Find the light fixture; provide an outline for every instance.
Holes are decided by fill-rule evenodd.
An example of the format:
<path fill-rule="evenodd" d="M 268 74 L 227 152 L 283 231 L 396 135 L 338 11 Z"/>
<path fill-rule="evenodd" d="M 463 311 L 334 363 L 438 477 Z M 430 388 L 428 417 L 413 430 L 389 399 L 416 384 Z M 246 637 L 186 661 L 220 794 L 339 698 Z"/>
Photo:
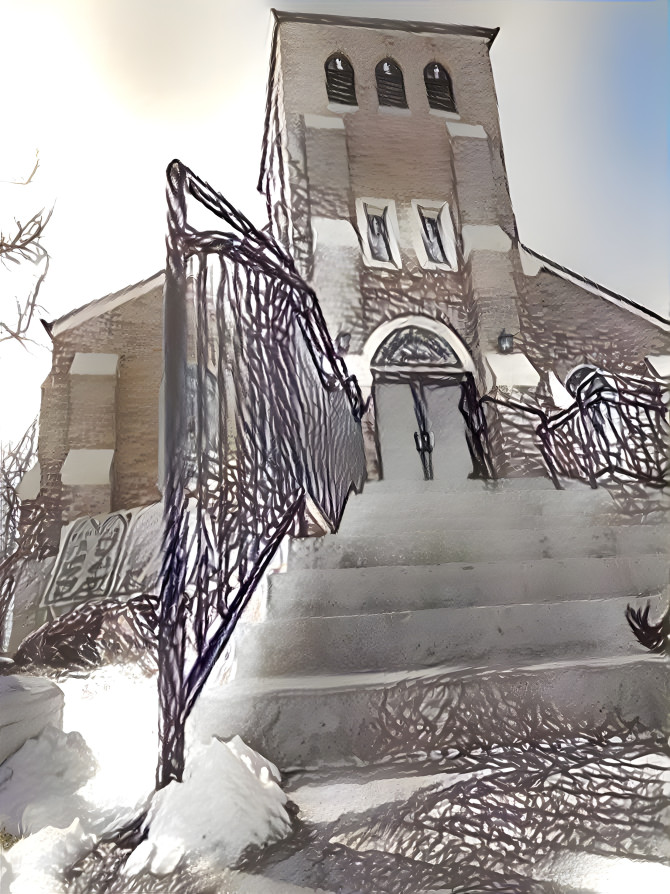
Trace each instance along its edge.
<path fill-rule="evenodd" d="M 512 352 L 514 348 L 514 335 L 506 332 L 504 328 L 503 329 L 498 337 L 498 346 L 500 353 L 507 354 Z"/>
<path fill-rule="evenodd" d="M 342 355 L 348 353 L 351 339 L 351 333 L 343 331 L 341 331 L 337 336 L 335 345 L 336 351 L 339 355 Z"/>

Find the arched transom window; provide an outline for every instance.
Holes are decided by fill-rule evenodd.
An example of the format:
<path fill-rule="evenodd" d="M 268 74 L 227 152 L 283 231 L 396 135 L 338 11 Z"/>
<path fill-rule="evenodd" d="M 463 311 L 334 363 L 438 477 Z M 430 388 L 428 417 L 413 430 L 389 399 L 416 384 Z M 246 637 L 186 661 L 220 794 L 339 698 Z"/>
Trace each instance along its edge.
<path fill-rule="evenodd" d="M 349 60 L 343 54 L 334 54 L 328 58 L 325 64 L 327 94 L 330 102 L 346 105 L 357 105 L 355 82 L 354 70 Z"/>
<path fill-rule="evenodd" d="M 403 367 L 409 369 L 430 366 L 462 368 L 462 364 L 454 350 L 440 335 L 415 325 L 411 325 L 394 331 L 386 338 L 373 357 L 372 367 Z"/>
<path fill-rule="evenodd" d="M 407 108 L 403 74 L 399 66 L 391 59 L 387 58 L 378 63 L 375 70 L 379 105 L 388 107 Z"/>
<path fill-rule="evenodd" d="M 431 109 L 449 112 L 456 112 L 456 106 L 454 100 L 451 78 L 442 65 L 437 62 L 431 62 L 424 68 L 424 78 L 429 105 Z"/>

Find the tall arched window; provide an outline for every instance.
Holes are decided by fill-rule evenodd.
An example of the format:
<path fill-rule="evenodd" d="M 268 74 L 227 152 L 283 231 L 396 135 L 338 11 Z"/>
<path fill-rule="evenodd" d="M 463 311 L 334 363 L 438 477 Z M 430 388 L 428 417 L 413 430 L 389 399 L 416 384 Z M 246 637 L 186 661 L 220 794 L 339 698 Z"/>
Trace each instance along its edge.
<path fill-rule="evenodd" d="M 384 59 L 378 63 L 375 70 L 379 105 L 389 107 L 408 108 L 405 92 L 402 70 L 392 59 Z"/>
<path fill-rule="evenodd" d="M 327 95 L 330 102 L 346 105 L 356 105 L 355 80 L 353 67 L 347 58 L 341 54 L 334 54 L 327 60 L 325 64 Z"/>
<path fill-rule="evenodd" d="M 424 68 L 424 78 L 429 105 L 431 109 L 449 112 L 456 112 L 451 79 L 448 73 L 443 66 L 436 62 L 431 62 Z"/>

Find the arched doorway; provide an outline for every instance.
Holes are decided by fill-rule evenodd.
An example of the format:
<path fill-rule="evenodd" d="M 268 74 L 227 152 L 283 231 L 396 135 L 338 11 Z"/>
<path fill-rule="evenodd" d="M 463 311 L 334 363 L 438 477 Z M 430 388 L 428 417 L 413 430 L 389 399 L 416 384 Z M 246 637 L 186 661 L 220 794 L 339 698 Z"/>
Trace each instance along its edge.
<path fill-rule="evenodd" d="M 381 477 L 387 480 L 435 480 L 452 484 L 465 480 L 473 471 L 472 459 L 466 438 L 465 423 L 460 407 L 462 393 L 461 384 L 471 372 L 472 363 L 464 347 L 445 325 L 414 317 L 387 334 L 377 347 L 371 359 L 377 442 Z"/>

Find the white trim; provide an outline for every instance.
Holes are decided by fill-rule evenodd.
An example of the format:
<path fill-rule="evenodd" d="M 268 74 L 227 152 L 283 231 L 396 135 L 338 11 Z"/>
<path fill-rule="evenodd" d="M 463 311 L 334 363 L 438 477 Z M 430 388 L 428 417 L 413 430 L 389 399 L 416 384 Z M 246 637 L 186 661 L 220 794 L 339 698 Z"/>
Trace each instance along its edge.
<path fill-rule="evenodd" d="M 407 117 L 412 115 L 410 107 L 402 107 L 382 105 L 378 105 L 378 111 L 383 114 L 394 116 Z"/>
<path fill-rule="evenodd" d="M 145 280 L 118 292 L 107 295 L 69 313 L 55 321 L 51 325 L 51 335 L 56 338 L 59 334 L 118 307 L 143 295 L 164 284 L 165 275 L 162 271 Z"/>
<path fill-rule="evenodd" d="M 462 226 L 461 232 L 463 243 L 463 253 L 466 261 L 472 251 L 480 250 L 506 253 L 511 249 L 512 243 L 510 238 L 499 225 L 475 225 L 467 224 Z"/>
<path fill-rule="evenodd" d="M 561 410 L 569 409 L 575 403 L 575 399 L 567 390 L 553 370 L 548 371 L 548 378 L 549 386 L 553 402 Z"/>
<path fill-rule="evenodd" d="M 90 485 L 110 485 L 111 466 L 115 451 L 111 449 L 70 449 L 61 469 L 61 480 L 63 485 L 75 486 Z"/>
<path fill-rule="evenodd" d="M 112 376 L 116 375 L 119 357 L 117 354 L 110 353 L 76 352 L 68 374 L 75 375 Z"/>
<path fill-rule="evenodd" d="M 22 477 L 16 490 L 17 496 L 21 501 L 32 500 L 36 499 L 39 494 L 41 485 L 41 468 L 38 460 Z"/>
<path fill-rule="evenodd" d="M 474 125 L 465 123 L 461 121 L 456 121 L 446 120 L 446 127 L 451 137 L 456 138 L 464 138 L 487 139 L 487 133 L 481 124 Z"/>
<path fill-rule="evenodd" d="M 313 129 L 327 129 L 344 130 L 345 126 L 343 120 L 338 117 L 325 116 L 308 113 L 304 114 L 304 126 Z"/>
<path fill-rule="evenodd" d="M 495 385 L 505 387 L 536 387 L 540 381 L 540 376 L 538 372 L 525 355 L 521 353 L 501 354 L 492 352 L 485 355 L 486 361 L 495 379 Z"/>
<path fill-rule="evenodd" d="M 359 385 L 369 388 L 372 384 L 372 375 L 371 366 L 373 357 L 380 346 L 394 331 L 412 326 L 416 326 L 434 333 L 444 339 L 449 345 L 457 356 L 461 364 L 462 371 L 474 373 L 475 369 L 473 360 L 467 348 L 458 335 L 444 323 L 431 317 L 420 315 L 405 315 L 382 323 L 369 337 L 366 342 L 359 360 L 351 365 L 360 371 Z M 353 360 L 356 354 L 346 360 Z"/>
<path fill-rule="evenodd" d="M 645 357 L 645 360 L 652 373 L 660 378 L 670 378 L 670 355 L 649 355 Z"/>
<path fill-rule="evenodd" d="M 327 105 L 328 110 L 333 112 L 337 114 L 344 114 L 357 112 L 359 107 L 358 105 L 352 105 L 337 103 L 333 103 L 329 102 Z"/>
<path fill-rule="evenodd" d="M 429 113 L 434 116 L 453 121 L 460 121 L 462 116 L 457 112 L 450 112 L 438 109 L 429 108 Z"/>
<path fill-rule="evenodd" d="M 400 269 L 402 265 L 399 243 L 399 228 L 395 200 L 372 197 L 361 197 L 356 199 L 356 219 L 364 261 L 368 266 L 394 270 Z M 388 209 L 387 220 L 389 241 L 393 260 L 388 262 L 372 259 L 368 238 L 368 222 L 365 210 L 365 205 L 380 209 Z"/>
<path fill-rule="evenodd" d="M 446 202 L 413 199 L 411 203 L 412 209 L 412 233 L 414 249 L 421 266 L 425 269 L 448 271 L 458 271 L 458 258 L 454 228 L 449 207 Z M 419 208 L 438 211 L 437 220 L 444 248 L 448 258 L 453 258 L 453 264 L 448 263 L 438 263 L 429 259 L 424 245 L 421 230 L 421 222 Z"/>
<path fill-rule="evenodd" d="M 317 248 L 321 245 L 325 247 L 345 247 L 355 249 L 359 249 L 359 242 L 354 228 L 349 220 L 328 218 L 316 216 L 311 218 L 311 225 L 314 244 Z"/>
<path fill-rule="evenodd" d="M 539 273 L 543 266 L 542 262 L 529 252 L 519 245 L 519 253 L 522 269 L 525 275 L 529 277 L 534 277 Z"/>

